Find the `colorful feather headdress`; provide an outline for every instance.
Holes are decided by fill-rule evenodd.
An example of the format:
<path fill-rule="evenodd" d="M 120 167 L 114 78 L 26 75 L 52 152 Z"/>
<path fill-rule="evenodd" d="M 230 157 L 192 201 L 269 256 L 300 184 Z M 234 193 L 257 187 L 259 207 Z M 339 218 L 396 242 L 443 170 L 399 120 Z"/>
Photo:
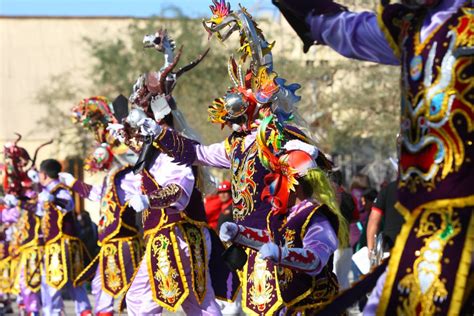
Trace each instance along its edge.
<path fill-rule="evenodd" d="M 298 178 L 302 177 L 310 170 L 318 167 L 316 162 L 312 156 L 304 151 L 300 150 L 284 151 L 282 145 L 285 140 L 283 134 L 283 128 L 280 123 L 276 120 L 274 115 L 270 115 L 262 120 L 258 129 L 256 141 L 258 146 L 258 151 L 260 160 L 264 167 L 271 171 L 264 179 L 265 185 L 261 198 L 271 203 L 273 214 L 283 214 L 287 212 L 289 196 L 291 191 L 295 191 L 295 186 L 298 185 Z"/>

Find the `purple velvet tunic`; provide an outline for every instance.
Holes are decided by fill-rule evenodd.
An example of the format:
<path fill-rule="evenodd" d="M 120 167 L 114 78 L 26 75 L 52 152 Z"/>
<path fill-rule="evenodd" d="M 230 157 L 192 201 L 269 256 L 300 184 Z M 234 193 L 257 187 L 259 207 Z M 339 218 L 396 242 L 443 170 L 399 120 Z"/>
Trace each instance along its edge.
<path fill-rule="evenodd" d="M 261 197 L 264 187 L 264 177 L 268 174 L 268 170 L 261 164 L 257 154 L 256 129 L 249 133 L 234 133 L 223 142 L 207 146 L 199 144 L 182 136 L 170 129 L 165 129 L 154 142 L 155 147 L 170 155 L 179 163 L 190 165 L 195 164 L 228 169 L 232 169 L 232 182 L 233 218 L 236 223 L 262 229 L 266 227 L 266 218 L 271 206 L 268 202 L 262 201 Z M 306 139 L 302 132 L 288 125 L 285 129 L 287 139 Z"/>
<path fill-rule="evenodd" d="M 81 196 L 94 201 L 100 201 L 99 242 L 101 248 L 99 254 L 81 273 L 74 283 L 81 284 L 85 281 L 92 278 L 92 291 L 95 298 L 95 312 L 113 312 L 114 299 L 121 296 L 129 285 L 134 271 L 138 266 L 142 253 L 140 241 L 135 223 L 135 211 L 126 204 L 126 195 L 139 194 L 134 185 L 134 181 L 139 181 L 134 175 L 131 167 L 122 167 L 111 170 L 101 185 L 92 186 L 77 180 L 71 188 Z"/>
<path fill-rule="evenodd" d="M 311 12 L 306 12 L 306 21 L 314 40 L 332 47 L 344 56 L 387 64 L 400 64 L 402 72 L 402 113 L 401 131 L 402 141 L 400 163 L 399 208 L 408 219 L 398 238 L 390 261 L 383 294 L 380 289 L 375 290 L 385 299 L 380 302 L 379 312 L 398 310 L 402 313 L 404 308 L 419 310 L 431 314 L 459 313 L 469 264 L 459 259 L 470 255 L 465 249 L 466 236 L 472 234 L 473 228 L 469 223 L 473 215 L 474 193 L 473 143 L 474 135 L 471 124 L 474 119 L 472 84 L 474 69 L 472 53 L 472 32 L 467 25 L 472 25 L 472 1 L 444 0 L 438 5 L 425 11 L 411 11 L 399 5 L 386 6 L 378 17 L 372 13 L 334 12 L 330 14 L 320 15 L 317 8 Z M 422 270 L 427 265 L 440 267 L 434 270 Z M 429 256 L 434 251 L 438 253 L 436 257 Z"/>
<path fill-rule="evenodd" d="M 64 234 L 74 236 L 75 234 L 72 211 L 74 208 L 74 202 L 72 196 L 71 190 L 67 187 L 61 184 L 58 180 L 54 180 L 47 185 L 44 189 L 51 194 L 54 198 L 53 202 L 39 203 L 38 206 L 38 213 L 42 218 L 42 230 L 44 235 L 45 243 L 56 241 Z"/>
<path fill-rule="evenodd" d="M 150 314 L 161 314 L 162 306 L 174 312 L 181 304 L 191 303 L 195 310 L 205 310 L 208 306 L 209 310 L 217 313 L 218 309 L 213 302 L 214 296 L 211 290 L 207 296 L 201 289 L 207 288 L 208 260 L 203 255 L 210 252 L 208 243 L 204 237 L 204 228 L 187 222 L 186 211 L 191 212 L 189 203 L 195 189 L 194 176 L 192 168 L 172 162 L 171 158 L 162 154 L 158 154 L 149 169 L 145 169 L 139 177 L 140 181 L 134 185 L 142 186 L 143 192 L 149 196 L 172 186 L 180 188 L 180 195 L 170 194 L 170 201 L 164 201 L 168 206 L 163 209 L 153 207 L 153 202 L 150 198 L 150 208 L 143 212 L 143 219 L 146 241 L 146 252 L 126 297 L 128 312 L 133 315 L 138 315 L 146 312 Z M 190 263 L 186 274 L 183 265 L 184 261 Z M 186 253 L 181 245 L 178 249 L 178 243 L 184 243 L 187 247 Z M 149 297 L 143 297 L 143 288 L 147 292 Z M 190 243 L 190 234 L 191 230 L 194 240 Z M 200 303 L 206 304 L 206 308 L 201 308 Z M 165 200 L 169 197 L 163 196 Z"/>
<path fill-rule="evenodd" d="M 76 192 L 81 196 L 94 201 L 100 201 L 100 213 L 101 215 L 98 226 L 99 238 L 100 243 L 103 243 L 110 239 L 117 238 L 131 237 L 136 235 L 138 231 L 135 224 L 135 211 L 128 206 L 125 199 L 126 194 L 136 194 L 140 191 L 134 192 L 133 183 L 129 183 L 135 180 L 132 174 L 133 172 L 131 167 L 124 167 L 111 172 L 104 180 L 102 185 L 98 186 L 91 186 L 78 180 L 72 185 L 72 190 Z"/>
<path fill-rule="evenodd" d="M 295 312 L 295 309 L 304 310 L 309 313 L 314 311 L 336 293 L 338 289 L 337 279 L 332 272 L 332 256 L 338 245 L 337 236 L 333 227 L 337 227 L 337 221 L 328 211 L 326 206 L 319 207 L 314 200 L 305 200 L 295 205 L 289 209 L 287 214 L 281 215 L 268 215 L 267 222 L 268 228 L 262 230 L 239 225 L 239 235 L 235 238 L 234 242 L 248 248 L 248 263 L 244 268 L 244 273 L 247 277 L 243 279 L 243 292 L 242 296 L 244 309 L 253 313 L 270 315 L 278 311 L 283 314 Z M 262 259 L 258 253 L 263 245 L 272 242 L 282 247 L 286 247 L 288 251 L 288 257 L 282 258 L 281 263 L 277 265 L 273 261 Z M 291 266 L 285 264 L 291 262 Z"/>

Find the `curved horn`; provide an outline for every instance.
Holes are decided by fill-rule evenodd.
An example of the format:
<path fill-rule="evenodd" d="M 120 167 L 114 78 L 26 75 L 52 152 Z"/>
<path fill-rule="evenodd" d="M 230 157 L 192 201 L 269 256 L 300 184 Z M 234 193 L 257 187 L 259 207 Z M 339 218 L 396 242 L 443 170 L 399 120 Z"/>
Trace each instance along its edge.
<path fill-rule="evenodd" d="M 16 136 L 17 134 L 17 139 L 14 143 L 14 146 L 17 146 L 18 142 L 22 139 L 22 135 L 18 133 L 14 133 Z"/>
<path fill-rule="evenodd" d="M 173 61 L 173 63 L 168 66 L 168 67 L 164 69 L 160 76 L 159 86 L 163 94 L 164 92 L 165 94 L 165 81 L 169 73 L 171 73 L 171 72 L 177 64 L 179 60 L 182 53 L 183 46 L 181 46 Z"/>
<path fill-rule="evenodd" d="M 189 63 L 188 65 L 184 66 L 177 71 L 176 74 L 176 78 L 178 78 L 184 73 L 192 69 L 196 66 L 205 58 L 208 53 L 210 49 L 210 47 L 208 47 L 205 51 L 194 60 Z"/>
<path fill-rule="evenodd" d="M 47 145 L 52 144 L 53 142 L 52 138 L 51 140 L 42 144 L 36 148 L 32 162 L 31 168 L 32 167 L 34 167 L 36 162 L 37 157 L 39 150 Z"/>

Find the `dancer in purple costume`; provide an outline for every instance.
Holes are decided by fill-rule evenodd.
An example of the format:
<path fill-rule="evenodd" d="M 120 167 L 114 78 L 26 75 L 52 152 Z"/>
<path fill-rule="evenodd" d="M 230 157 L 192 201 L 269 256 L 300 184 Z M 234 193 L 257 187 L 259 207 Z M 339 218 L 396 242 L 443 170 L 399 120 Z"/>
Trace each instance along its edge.
<path fill-rule="evenodd" d="M 61 293 L 62 288 L 67 289 L 75 304 L 75 314 L 83 316 L 92 315 L 90 303 L 84 286 L 74 287 L 73 282 L 83 269 L 84 262 L 88 259 L 89 255 L 81 240 L 77 238 L 73 220 L 74 201 L 71 190 L 59 181 L 59 174 L 62 168 L 60 163 L 53 159 L 47 159 L 40 164 L 39 175 L 39 181 L 42 186 L 42 190 L 38 197 L 39 204 L 37 213 L 41 217 L 41 226 L 44 237 L 44 284 L 42 292 L 43 310 L 46 315 L 61 315 L 64 311 L 64 305 Z"/>
<path fill-rule="evenodd" d="M 139 159 L 134 168 L 138 178 L 137 188 L 142 190 L 143 194 L 131 197 L 129 203 L 137 212 L 141 212 L 145 234 L 146 252 L 126 297 L 128 312 L 133 315 L 161 314 L 164 308 L 175 312 L 180 306 L 189 315 L 220 315 L 220 309 L 215 300 L 216 296 L 222 299 L 231 300 L 235 297 L 239 284 L 237 274 L 226 267 L 221 257 L 224 248 L 217 236 L 207 225 L 201 191 L 197 186 L 198 181 L 205 185 L 207 180 L 197 168 L 180 165 L 163 153 L 152 146 L 149 134 L 138 128 L 137 121 L 146 120 L 196 137 L 187 124 L 177 106 L 171 93 L 179 76 L 199 63 L 206 53 L 193 62 L 174 73 L 173 70 L 179 60 L 180 52 L 174 55 L 174 43 L 169 39 L 166 31 L 161 30 L 153 34 L 144 37 L 145 47 L 152 47 L 165 54 L 165 65 L 159 72 L 150 72 L 139 77 L 129 100 L 138 108 L 132 110 L 123 125 L 110 125 L 110 129 L 129 146 L 139 152 L 141 147 Z"/>
<path fill-rule="evenodd" d="M 140 239 L 136 225 L 135 213 L 126 202 L 128 196 L 138 193 L 132 191 L 135 187 L 135 181 L 139 181 L 133 174 L 131 165 L 136 161 L 136 155 L 108 135 L 106 128 L 108 123 L 117 123 L 114 113 L 122 106 L 126 106 L 120 100 L 125 97 L 119 96 L 112 104 L 105 97 L 93 97 L 85 99 L 72 109 L 73 120 L 94 134 L 96 142 L 93 153 L 86 160 L 86 169 L 91 172 L 103 171 L 107 173 L 101 184 L 92 186 L 77 179 L 72 175 L 67 173 L 60 173 L 60 180 L 81 196 L 92 201 L 100 201 L 100 218 L 98 228 L 100 252 L 75 280 L 75 285 L 82 284 L 85 280 L 92 279 L 92 292 L 95 300 L 94 311 L 97 316 L 112 316 L 114 312 L 114 300 L 123 296 L 130 283 L 133 273 L 138 267 L 142 252 Z"/>
<path fill-rule="evenodd" d="M 366 309 L 368 313 L 388 314 L 389 313 L 431 315 L 459 314 L 463 306 L 472 312 L 474 305 L 465 303 L 474 301 L 472 288 L 468 284 L 474 270 L 472 259 L 474 234 L 474 170 L 472 164 L 474 157 L 474 129 L 472 123 L 474 119 L 474 100 L 472 86 L 474 72 L 473 15 L 474 6 L 472 1 L 460 0 L 402 0 L 400 4 L 388 4 L 380 7 L 378 14 L 370 12 L 354 13 L 331 1 L 299 1 L 280 0 L 274 1 L 305 43 L 305 50 L 314 42 L 329 46 L 346 57 L 401 66 L 401 143 L 399 165 L 398 199 L 397 208 L 405 218 L 405 223 L 392 251 L 384 281 L 380 281 Z"/>

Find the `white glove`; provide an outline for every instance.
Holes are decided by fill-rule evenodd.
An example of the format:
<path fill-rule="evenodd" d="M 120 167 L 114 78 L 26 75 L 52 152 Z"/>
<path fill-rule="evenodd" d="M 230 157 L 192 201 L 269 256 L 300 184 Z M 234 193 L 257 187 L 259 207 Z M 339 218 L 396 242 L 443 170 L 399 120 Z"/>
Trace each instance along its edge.
<path fill-rule="evenodd" d="M 140 129 L 140 131 L 141 135 L 146 136 L 155 136 L 161 133 L 162 129 L 160 125 L 154 120 L 150 118 L 145 118 L 138 121 L 137 125 Z"/>
<path fill-rule="evenodd" d="M 67 186 L 71 187 L 74 183 L 76 180 L 76 179 L 72 174 L 65 172 L 61 172 L 58 174 L 60 182 L 64 183 Z"/>
<path fill-rule="evenodd" d="M 147 196 L 145 195 L 138 194 L 131 196 L 131 197 L 128 201 L 129 205 L 138 213 L 143 211 L 149 207 L 149 200 Z"/>
<path fill-rule="evenodd" d="M 18 204 L 18 200 L 15 196 L 11 194 L 8 194 L 4 196 L 3 200 L 7 207 L 13 207 L 17 205 Z"/>
<path fill-rule="evenodd" d="M 37 184 L 38 182 L 39 184 L 39 175 L 38 171 L 34 170 L 35 169 L 30 169 L 27 173 L 28 177 L 32 180 L 32 182 Z"/>
<path fill-rule="evenodd" d="M 259 255 L 262 259 L 266 259 L 271 261 L 278 264 L 282 257 L 284 257 L 282 251 L 283 253 L 284 247 L 282 250 L 279 246 L 272 242 L 270 242 L 265 244 L 261 247 L 259 251 Z"/>
<path fill-rule="evenodd" d="M 106 129 L 110 134 L 112 137 L 122 142 L 125 140 L 121 132 L 123 130 L 124 126 L 121 124 L 113 123 L 115 124 L 109 123 Z"/>
<path fill-rule="evenodd" d="M 306 143 L 299 140 L 290 140 L 284 145 L 284 149 L 288 151 L 296 150 L 300 150 L 305 152 L 310 155 L 315 160 L 318 156 L 319 152 L 318 148 L 312 145 Z"/>
<path fill-rule="evenodd" d="M 44 203 L 53 201 L 54 200 L 54 196 L 49 192 L 45 190 L 43 190 L 38 196 L 38 200 L 40 203 Z"/>
<path fill-rule="evenodd" d="M 43 217 L 44 215 L 44 209 L 39 205 L 38 204 L 36 211 L 35 210 L 35 215 L 40 216 L 38 217 Z"/>
<path fill-rule="evenodd" d="M 220 239 L 224 242 L 228 242 L 233 240 L 237 235 L 239 231 L 239 229 L 238 225 L 232 222 L 224 222 L 221 226 L 219 233 L 219 235 Z"/>

